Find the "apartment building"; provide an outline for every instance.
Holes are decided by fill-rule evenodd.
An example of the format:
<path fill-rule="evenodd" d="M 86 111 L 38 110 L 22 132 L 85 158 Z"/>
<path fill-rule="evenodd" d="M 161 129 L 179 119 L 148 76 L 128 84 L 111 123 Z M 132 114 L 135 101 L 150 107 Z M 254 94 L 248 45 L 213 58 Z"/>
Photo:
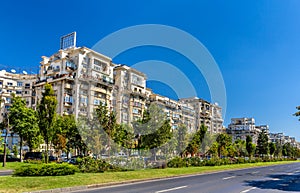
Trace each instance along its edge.
<path fill-rule="evenodd" d="M 179 101 L 171 99 L 167 97 L 156 94 L 155 95 L 154 93 L 150 95 L 149 100 L 150 103 L 154 103 L 161 107 L 166 114 L 167 118 L 171 121 L 170 122 L 172 129 L 176 129 L 178 128 L 180 124 L 184 124 L 187 128 L 187 131 L 191 133 L 196 131 L 195 126 L 195 111 L 192 106 L 188 104 L 184 104 L 179 102 Z"/>
<path fill-rule="evenodd" d="M 228 126 L 227 130 L 226 130 L 228 134 L 232 136 L 232 140 L 234 141 L 238 139 L 245 140 L 248 135 L 252 137 L 253 143 L 257 144 L 258 136 L 261 131 L 265 131 L 267 135 L 268 133 L 269 135 L 269 127 L 268 125 L 264 125 L 256 126 L 255 123 L 255 119 L 253 118 L 233 118 L 232 117 L 231 122 Z"/>
<path fill-rule="evenodd" d="M 283 133 L 271 133 L 269 134 L 270 140 L 272 143 L 278 143 L 282 145 L 285 143 L 285 137 Z"/>
<path fill-rule="evenodd" d="M 48 83 L 52 85 L 58 101 L 57 113 L 61 114 L 74 114 L 76 118 L 79 116 L 85 116 L 92 117 L 95 108 L 101 104 L 106 104 L 109 109 L 112 109 L 112 92 L 114 84 L 113 79 L 113 69 L 114 65 L 109 57 L 103 55 L 95 51 L 85 47 L 73 47 L 61 50 L 49 57 L 43 56 L 42 58 L 38 80 L 35 86 L 36 94 L 36 101 L 40 100 L 42 95 L 43 89 L 45 84 Z"/>
<path fill-rule="evenodd" d="M 204 100 L 196 97 L 191 97 L 193 98 L 185 98 L 179 99 L 179 102 L 183 104 L 187 104 L 191 106 L 195 111 L 195 128 L 198 129 L 202 124 L 206 126 L 208 129 L 207 133 L 214 134 L 219 133 L 224 131 L 223 126 L 222 111 L 221 107 L 216 104 L 212 104 L 207 101 Z"/>
<path fill-rule="evenodd" d="M 0 72 L 0 95 L 1 99 L 0 108 L 1 113 L 0 116 L 0 121 L 2 122 L 4 118 L 5 120 L 6 115 L 9 110 L 9 109 L 12 104 L 12 99 L 13 95 L 11 94 L 15 94 L 15 96 L 19 96 L 26 100 L 26 105 L 29 107 L 35 107 L 36 104 L 35 99 L 35 91 L 33 87 L 36 81 L 36 75 L 30 75 L 25 71 L 22 72 L 22 74 L 17 74 L 15 70 L 13 69 L 12 68 L 11 72 L 6 72 L 8 71 L 2 70 Z M 8 136 L 8 146 L 11 150 L 13 146 L 13 145 L 17 145 L 19 142 L 19 136 L 16 134 L 9 133 Z M 4 137 L 6 135 L 5 130 L 1 135 Z"/>
<path fill-rule="evenodd" d="M 130 124 L 134 121 L 142 118 L 143 112 L 146 106 L 146 102 L 151 92 L 152 91 L 146 88 L 146 75 L 143 73 L 125 65 L 117 65 L 114 69 L 114 82 L 115 84 L 113 94 L 113 108 L 116 113 L 116 118 L 118 123 L 123 123 Z"/>

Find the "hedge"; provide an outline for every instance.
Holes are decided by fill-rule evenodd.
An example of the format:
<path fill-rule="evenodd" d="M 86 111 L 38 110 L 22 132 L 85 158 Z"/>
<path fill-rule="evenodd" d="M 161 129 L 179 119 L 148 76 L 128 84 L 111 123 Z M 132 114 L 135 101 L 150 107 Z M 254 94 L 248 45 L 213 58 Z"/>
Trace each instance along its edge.
<path fill-rule="evenodd" d="M 71 175 L 76 174 L 74 173 L 78 171 L 78 168 L 75 166 L 68 164 L 58 164 L 56 163 L 46 164 L 42 163 L 44 164 L 33 164 L 22 166 L 16 169 L 13 174 L 15 176 L 58 176 Z"/>

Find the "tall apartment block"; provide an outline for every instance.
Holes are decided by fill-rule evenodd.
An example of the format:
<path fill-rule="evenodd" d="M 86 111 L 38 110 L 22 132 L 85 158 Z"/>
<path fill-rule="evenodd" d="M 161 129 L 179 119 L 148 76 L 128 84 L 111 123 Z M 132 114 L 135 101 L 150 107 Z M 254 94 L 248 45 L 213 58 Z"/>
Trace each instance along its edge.
<path fill-rule="evenodd" d="M 204 100 L 196 97 L 191 97 L 193 98 L 183 98 L 178 101 L 183 104 L 188 104 L 195 109 L 195 128 L 198 129 L 202 124 L 208 127 L 208 133 L 213 134 L 224 132 L 223 125 L 222 111 L 221 107 L 216 104 L 212 104 L 207 101 Z"/>
<path fill-rule="evenodd" d="M 127 66 L 123 65 L 119 65 L 114 68 L 114 83 L 115 83 L 113 95 L 113 106 L 116 113 L 117 123 L 124 123 L 129 124 L 136 120 L 140 119 L 146 106 L 146 102 L 151 92 L 152 91 L 146 88 L 146 75 L 141 72 Z"/>
<path fill-rule="evenodd" d="M 42 58 L 38 80 L 35 86 L 36 94 L 36 101 L 40 100 L 44 86 L 47 82 L 52 85 L 58 101 L 57 113 L 62 114 L 74 114 L 76 118 L 80 115 L 91 117 L 93 114 L 95 108 L 102 103 L 106 104 L 108 108 L 112 109 L 113 72 L 114 65 L 109 57 L 105 56 L 86 47 L 72 47 L 64 50 L 61 50 L 49 57 L 42 56 Z"/>

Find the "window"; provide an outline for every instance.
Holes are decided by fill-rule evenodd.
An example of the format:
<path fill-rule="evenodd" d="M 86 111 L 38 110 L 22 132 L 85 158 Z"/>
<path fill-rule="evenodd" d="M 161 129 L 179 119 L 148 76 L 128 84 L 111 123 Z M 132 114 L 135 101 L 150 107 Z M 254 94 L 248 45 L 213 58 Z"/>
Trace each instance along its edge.
<path fill-rule="evenodd" d="M 13 83 L 11 82 L 7 82 L 8 87 L 9 86 L 13 86 Z"/>
<path fill-rule="evenodd" d="M 69 103 L 73 103 L 73 99 L 72 96 L 65 96 L 64 101 L 65 102 Z"/>
<path fill-rule="evenodd" d="M 97 99 L 94 99 L 94 105 L 100 105 L 101 103 L 101 101 Z"/>
<path fill-rule="evenodd" d="M 23 85 L 23 83 L 21 82 L 17 82 L 17 87 L 22 87 Z"/>
<path fill-rule="evenodd" d="M 70 61 L 66 61 L 66 67 L 73 68 L 71 69 L 76 69 L 76 65 L 72 62 Z"/>
<path fill-rule="evenodd" d="M 88 91 L 86 90 L 80 90 L 80 94 L 85 95 L 87 95 Z"/>
<path fill-rule="evenodd" d="M 17 94 L 22 94 L 22 91 L 21 90 L 17 90 L 16 93 Z"/>
<path fill-rule="evenodd" d="M 24 94 L 28 94 L 28 91 L 24 91 Z"/>
<path fill-rule="evenodd" d="M 11 103 L 11 98 L 6 98 L 6 103 Z"/>
<path fill-rule="evenodd" d="M 86 104 L 88 103 L 88 99 L 86 98 L 82 98 L 81 97 L 80 102 Z"/>
<path fill-rule="evenodd" d="M 25 85 L 25 89 L 30 89 L 30 83 L 26 83 Z"/>

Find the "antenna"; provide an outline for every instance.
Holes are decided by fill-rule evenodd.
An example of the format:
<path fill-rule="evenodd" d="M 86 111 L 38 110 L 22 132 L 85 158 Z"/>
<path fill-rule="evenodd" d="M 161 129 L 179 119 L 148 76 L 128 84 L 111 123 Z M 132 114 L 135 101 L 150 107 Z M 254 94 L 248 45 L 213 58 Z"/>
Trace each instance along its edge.
<path fill-rule="evenodd" d="M 12 74 L 13 73 L 16 73 L 16 70 L 15 69 L 11 69 Z"/>

